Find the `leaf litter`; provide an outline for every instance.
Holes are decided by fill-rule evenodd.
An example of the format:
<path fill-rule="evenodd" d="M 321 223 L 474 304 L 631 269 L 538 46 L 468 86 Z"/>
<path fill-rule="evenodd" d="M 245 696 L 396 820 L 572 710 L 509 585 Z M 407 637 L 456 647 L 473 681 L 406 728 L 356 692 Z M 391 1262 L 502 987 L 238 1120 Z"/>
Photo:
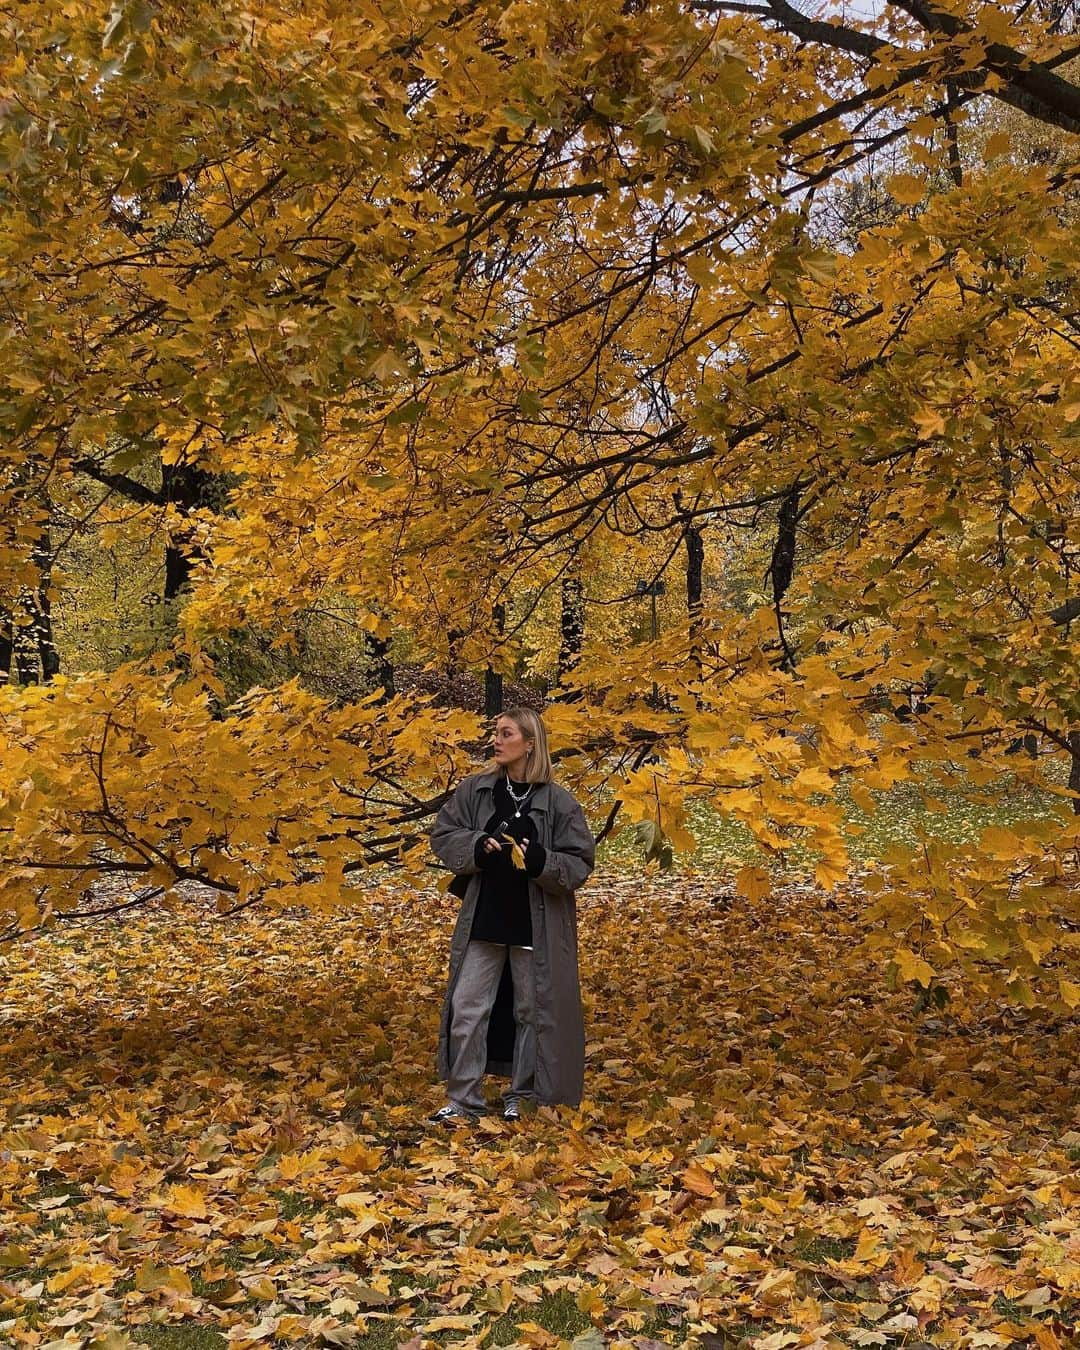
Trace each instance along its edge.
<path fill-rule="evenodd" d="M 793 883 L 756 902 L 712 877 L 647 878 L 600 874 L 578 901 L 588 1036 L 587 1097 L 579 1109 L 545 1107 L 515 1127 L 492 1115 L 470 1130 L 434 1133 L 424 1119 L 443 1099 L 431 1070 L 455 901 L 439 893 L 378 886 L 353 907 L 328 915 L 251 911 L 222 924 L 196 895 L 169 912 L 37 934 L 3 956 L 4 1112 L 0 1154 L 0 1340 L 14 1346 L 121 1350 L 173 1327 L 214 1329 L 228 1346 L 301 1345 L 592 1345 L 812 1346 L 1070 1346 L 1080 1298 L 1079 1045 L 1076 1022 L 986 1001 L 958 985 L 945 1010 L 918 1013 L 910 989 L 890 992 L 859 942 L 865 897 L 853 886 L 830 896 Z"/>

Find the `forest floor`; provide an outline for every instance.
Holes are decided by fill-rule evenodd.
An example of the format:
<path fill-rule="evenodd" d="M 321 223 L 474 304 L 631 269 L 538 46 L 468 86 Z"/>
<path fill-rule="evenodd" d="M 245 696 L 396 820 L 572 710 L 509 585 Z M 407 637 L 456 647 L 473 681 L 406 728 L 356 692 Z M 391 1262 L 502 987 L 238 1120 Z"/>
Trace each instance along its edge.
<path fill-rule="evenodd" d="M 580 1109 L 546 1109 L 514 1126 L 493 1115 L 472 1129 L 433 1132 L 424 1119 L 442 1101 L 432 1060 L 455 900 L 429 890 L 371 889 L 354 908 L 324 916 L 251 912 L 221 923 L 196 897 L 172 914 L 106 920 L 30 937 L 2 957 L 3 1123 L 0 1162 L 0 1344 L 41 1347 L 392 1346 L 622 1346 L 646 1350 L 693 1341 L 705 1347 L 1073 1346 L 1080 1305 L 1080 1029 L 1076 1021 L 974 1001 L 957 988 L 945 1011 L 917 1014 L 910 990 L 890 991 L 859 943 L 863 899 L 854 885 L 829 898 L 793 880 L 754 906 L 709 874 L 642 878 L 607 866 L 580 895 L 579 913 L 588 1034 L 587 1096 Z"/>

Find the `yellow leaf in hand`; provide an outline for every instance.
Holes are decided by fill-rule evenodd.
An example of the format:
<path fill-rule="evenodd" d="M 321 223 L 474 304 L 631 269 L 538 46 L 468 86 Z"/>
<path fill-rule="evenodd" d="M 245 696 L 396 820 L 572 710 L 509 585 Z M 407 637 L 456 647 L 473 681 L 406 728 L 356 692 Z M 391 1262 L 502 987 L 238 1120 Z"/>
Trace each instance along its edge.
<path fill-rule="evenodd" d="M 514 867 L 520 870 L 525 870 L 525 864 L 524 853 L 519 842 L 508 834 L 504 834 L 502 838 L 511 844 L 511 855 Z"/>

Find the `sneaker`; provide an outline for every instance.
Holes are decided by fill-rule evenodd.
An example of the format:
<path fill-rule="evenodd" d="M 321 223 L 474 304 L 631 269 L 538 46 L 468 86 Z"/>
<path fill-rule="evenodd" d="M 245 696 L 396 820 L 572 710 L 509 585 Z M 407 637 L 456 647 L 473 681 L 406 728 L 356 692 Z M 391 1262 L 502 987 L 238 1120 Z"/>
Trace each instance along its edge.
<path fill-rule="evenodd" d="M 503 1120 L 515 1122 L 520 1120 L 521 1116 L 521 1111 L 519 1102 L 515 1099 L 511 1099 L 505 1103 L 503 1111 Z"/>
<path fill-rule="evenodd" d="M 473 1123 L 477 1120 L 477 1115 L 453 1103 L 449 1103 L 441 1108 L 429 1117 L 429 1122 L 453 1127 L 460 1124 Z"/>

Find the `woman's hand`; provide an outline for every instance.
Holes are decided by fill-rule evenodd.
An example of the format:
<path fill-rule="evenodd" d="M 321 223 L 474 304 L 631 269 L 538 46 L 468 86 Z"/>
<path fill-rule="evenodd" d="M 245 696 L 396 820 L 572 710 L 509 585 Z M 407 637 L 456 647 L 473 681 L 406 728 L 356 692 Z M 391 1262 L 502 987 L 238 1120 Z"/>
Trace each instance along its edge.
<path fill-rule="evenodd" d="M 475 861 L 479 867 L 489 867 L 502 859 L 502 846 L 498 840 L 489 835 L 478 841 L 475 850 Z"/>

